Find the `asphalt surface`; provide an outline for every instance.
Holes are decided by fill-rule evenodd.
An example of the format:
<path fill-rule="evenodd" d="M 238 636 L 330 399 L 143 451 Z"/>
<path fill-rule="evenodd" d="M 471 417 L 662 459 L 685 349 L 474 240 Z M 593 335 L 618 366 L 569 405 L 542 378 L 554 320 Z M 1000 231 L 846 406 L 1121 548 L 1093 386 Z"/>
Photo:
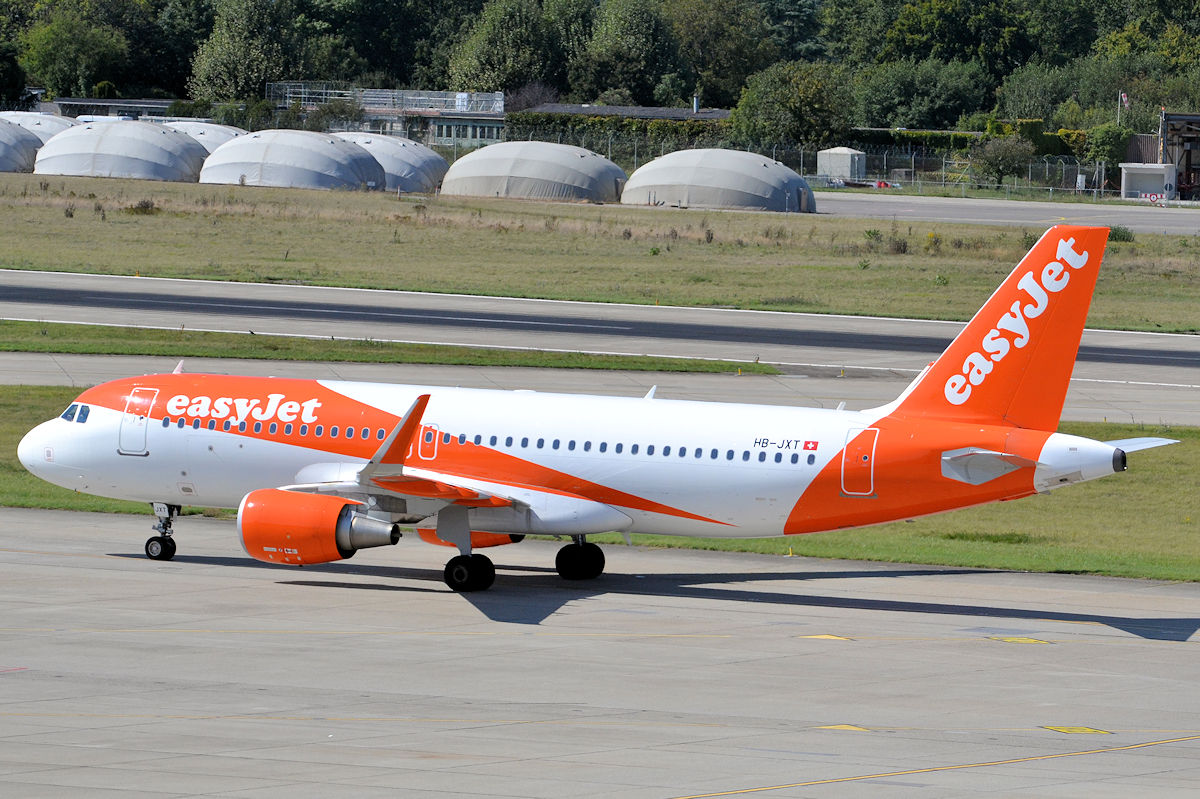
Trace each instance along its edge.
<path fill-rule="evenodd" d="M 1051 202 L 900 195 L 881 192 L 815 191 L 816 205 L 819 213 L 856 218 L 894 219 L 898 221 L 959 223 L 1026 227 L 1039 232 L 1051 225 L 1059 223 L 1108 226 L 1123 226 L 1135 232 L 1190 236 L 1200 235 L 1200 208 L 1194 204 L 1160 207 L 1147 204 L 1115 204 L 1090 202 Z"/>
<path fill-rule="evenodd" d="M 552 570 L 555 543 L 536 541 L 489 551 L 499 566 L 496 586 L 482 595 L 454 595 L 440 581 L 445 550 L 408 541 L 337 564 L 295 570 L 258 564 L 242 554 L 231 522 L 189 516 L 177 524 L 180 553 L 172 563 L 149 562 L 140 552 L 150 518 L 0 509 L 0 795 L 18 797 L 331 796 L 651 798 L 715 794 L 791 797 L 1192 797 L 1200 780 L 1199 586 L 1161 582 L 607 547 L 609 572 L 591 584 L 565 583 Z"/>

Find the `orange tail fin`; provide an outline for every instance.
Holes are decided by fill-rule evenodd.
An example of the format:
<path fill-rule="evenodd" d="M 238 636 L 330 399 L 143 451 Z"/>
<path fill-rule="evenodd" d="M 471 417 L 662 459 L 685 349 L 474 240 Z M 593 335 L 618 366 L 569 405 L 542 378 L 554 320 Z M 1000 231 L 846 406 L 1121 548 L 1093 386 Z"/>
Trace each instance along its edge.
<path fill-rule="evenodd" d="M 1057 428 L 1108 235 L 1108 228 L 1059 225 L 1049 229 L 943 353 L 899 400 L 894 413 L 1053 431 Z"/>

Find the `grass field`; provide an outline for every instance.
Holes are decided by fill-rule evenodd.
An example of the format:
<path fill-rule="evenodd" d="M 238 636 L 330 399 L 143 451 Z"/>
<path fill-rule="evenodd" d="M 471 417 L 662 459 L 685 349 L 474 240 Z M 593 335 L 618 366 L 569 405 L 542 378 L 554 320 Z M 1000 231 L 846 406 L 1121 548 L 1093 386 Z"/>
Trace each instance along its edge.
<path fill-rule="evenodd" d="M 555 368 L 610 369 L 669 372 L 741 372 L 759 374 L 779 374 L 779 370 L 767 364 L 663 357 L 606 355 L 398 343 L 369 340 L 336 340 L 281 336 L 216 333 L 181 330 L 161 330 L 0 320 L 0 352 L 42 352 L 57 353 L 320 361 L 367 363 L 408 363 Z"/>
<path fill-rule="evenodd" d="M 1150 430 L 1132 426 L 1092 424 L 1065 424 L 1063 431 L 1104 439 L 1160 434 L 1182 439 L 1179 445 L 1131 454 L 1129 472 L 1016 502 L 995 504 L 914 521 L 860 530 L 745 541 L 634 536 L 636 544 L 704 548 L 827 557 L 1058 572 L 1075 572 L 1179 580 L 1200 580 L 1200 429 Z M 16 443 L 30 427 L 61 412 L 79 390 L 56 387 L 0 387 L 0 505 L 114 512 L 149 513 L 144 505 L 100 499 L 58 488 L 29 475 L 15 459 Z M 605 536 L 595 540 L 619 543 L 620 536 Z M 186 521 L 178 526 L 186 538 Z"/>
<path fill-rule="evenodd" d="M 327 192 L 0 174 L 0 267 L 252 281 L 302 283 L 587 300 L 755 308 L 965 320 L 974 312 L 1042 231 L 934 223 L 902 225 L 808 215 L 736 213 L 456 198 L 398 198 L 383 193 Z M 1200 238 L 1137 235 L 1135 242 L 1110 244 L 1089 320 L 1091 326 L 1164 331 L 1200 331 Z"/>

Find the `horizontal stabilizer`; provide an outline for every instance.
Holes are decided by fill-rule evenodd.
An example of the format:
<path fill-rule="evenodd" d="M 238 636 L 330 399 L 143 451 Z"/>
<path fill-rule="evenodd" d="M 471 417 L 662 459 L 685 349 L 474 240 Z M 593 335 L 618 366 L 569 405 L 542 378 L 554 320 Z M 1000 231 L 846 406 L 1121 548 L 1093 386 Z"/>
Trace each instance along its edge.
<path fill-rule="evenodd" d="M 1139 437 L 1103 442 L 1108 445 L 1122 450 L 1127 453 L 1179 443 L 1178 440 L 1156 437 Z"/>

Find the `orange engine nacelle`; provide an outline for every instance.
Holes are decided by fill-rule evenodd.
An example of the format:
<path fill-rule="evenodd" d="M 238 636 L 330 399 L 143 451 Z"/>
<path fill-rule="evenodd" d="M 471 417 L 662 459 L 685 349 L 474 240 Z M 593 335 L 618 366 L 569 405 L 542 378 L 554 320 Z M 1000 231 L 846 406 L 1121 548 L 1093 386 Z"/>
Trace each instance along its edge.
<path fill-rule="evenodd" d="M 274 489 L 260 489 L 244 496 L 238 511 L 237 526 L 244 550 L 253 558 L 264 562 L 300 565 L 330 562 L 351 557 L 357 549 L 396 544 L 401 535 L 397 525 L 370 517 L 354 509 L 363 503 L 339 497 Z"/>
<path fill-rule="evenodd" d="M 471 549 L 477 549 L 517 543 L 524 539 L 525 535 L 493 533 L 477 531 L 471 531 Z M 456 545 L 438 537 L 434 529 L 418 529 L 418 536 L 422 541 L 441 546 L 452 547 Z"/>

